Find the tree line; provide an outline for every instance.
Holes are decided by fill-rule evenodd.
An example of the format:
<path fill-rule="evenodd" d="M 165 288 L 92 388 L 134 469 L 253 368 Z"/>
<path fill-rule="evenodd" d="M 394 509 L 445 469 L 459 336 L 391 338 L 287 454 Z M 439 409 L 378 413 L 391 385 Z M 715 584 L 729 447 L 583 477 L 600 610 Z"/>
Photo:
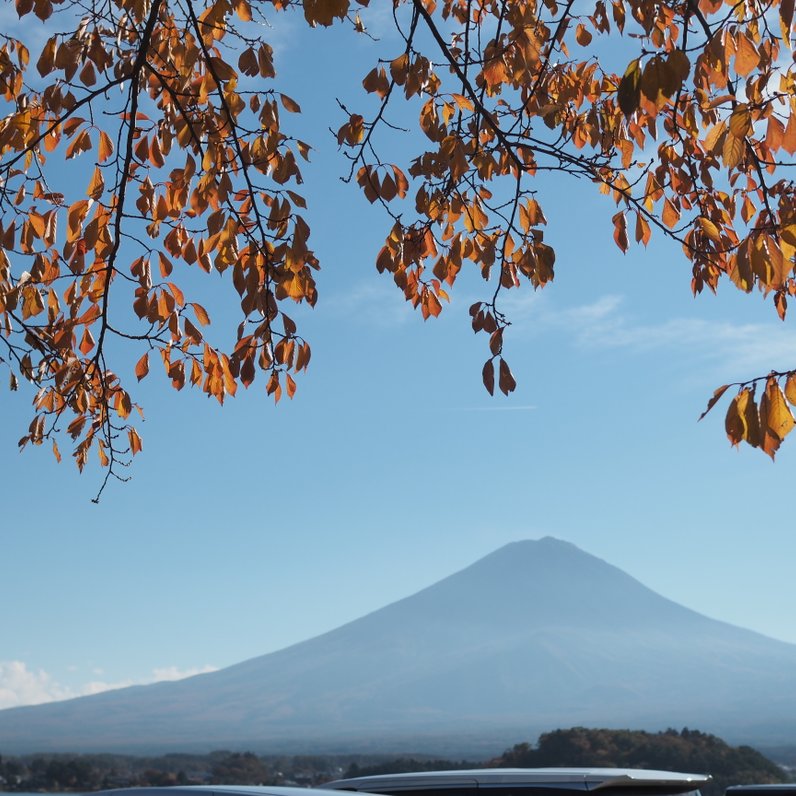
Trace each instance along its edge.
<path fill-rule="evenodd" d="M 157 756 L 138 756 L 118 754 L 42 754 L 15 756 L 0 755 L 0 791 L 13 792 L 85 792 L 120 787 L 225 784 L 316 785 L 340 775 L 355 758 L 351 756 L 261 756 L 249 751 L 239 752 L 220 750 L 205 754 L 168 754 Z"/>
<path fill-rule="evenodd" d="M 383 755 L 306 755 L 292 756 L 258 755 L 252 752 L 217 751 L 207 754 L 170 754 L 149 757 L 113 754 L 0 756 L 0 791 L 85 792 L 116 787 L 214 784 L 318 786 L 334 778 L 390 773 L 488 767 L 602 766 L 644 768 L 712 774 L 713 782 L 703 789 L 703 796 L 720 796 L 728 785 L 787 782 L 787 771 L 750 746 L 733 747 L 714 735 L 687 729 L 651 733 L 642 731 L 574 728 L 542 734 L 536 744 L 522 742 L 489 761 L 446 760 L 418 754 L 417 758 Z"/>

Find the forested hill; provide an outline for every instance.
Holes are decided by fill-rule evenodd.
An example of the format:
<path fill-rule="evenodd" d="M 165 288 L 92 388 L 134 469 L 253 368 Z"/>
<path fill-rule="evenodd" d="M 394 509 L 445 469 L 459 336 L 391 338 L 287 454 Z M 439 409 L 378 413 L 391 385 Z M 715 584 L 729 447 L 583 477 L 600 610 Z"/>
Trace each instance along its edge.
<path fill-rule="evenodd" d="M 602 729 L 590 729 L 579 727 L 553 731 L 540 736 L 536 747 L 526 743 L 516 745 L 488 764 L 503 767 L 595 766 L 646 768 L 710 774 L 714 778 L 710 787 L 701 789 L 706 796 L 720 796 L 728 785 L 755 783 L 774 783 L 788 781 L 785 771 L 759 752 L 748 746 L 732 747 L 716 736 L 693 730 L 684 729 L 680 732 L 672 729 L 656 733 L 641 731 Z"/>

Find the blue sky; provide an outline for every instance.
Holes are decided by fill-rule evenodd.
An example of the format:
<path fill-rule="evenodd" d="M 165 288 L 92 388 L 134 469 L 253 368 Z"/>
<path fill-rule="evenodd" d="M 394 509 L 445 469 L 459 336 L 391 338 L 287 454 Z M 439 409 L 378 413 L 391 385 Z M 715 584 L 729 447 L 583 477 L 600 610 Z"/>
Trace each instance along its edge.
<path fill-rule="evenodd" d="M 479 380 L 486 342 L 470 331 L 466 309 L 487 294 L 478 279 L 462 279 L 441 319 L 424 323 L 373 264 L 387 227 L 378 211 L 338 178 L 346 167 L 326 126 L 339 127 L 335 96 L 355 104 L 357 82 L 372 66 L 376 45 L 304 28 L 298 17 L 274 28 L 278 69 L 312 125 L 313 165 L 306 172 L 314 247 L 323 262 L 318 308 L 296 314 L 313 346 L 313 362 L 294 399 L 274 406 L 261 381 L 222 408 L 198 392 L 175 393 L 156 369 L 134 395 L 145 408 L 144 447 L 125 485 L 111 484 L 98 506 L 89 502 L 99 485 L 96 471 L 79 476 L 68 460 L 57 466 L 47 449 L 17 453 L 16 442 L 30 422 L 26 395 L 4 393 L 0 445 L 4 482 L 0 635 L 0 708 L 225 666 L 315 635 L 423 588 L 510 541 L 553 535 L 615 564 L 660 593 L 702 613 L 796 643 L 796 533 L 789 515 L 796 442 L 785 443 L 775 463 L 750 448 L 734 451 L 723 436 L 723 407 L 697 425 L 697 418 L 717 385 L 794 365 L 795 335 L 759 294 L 744 296 L 727 283 L 716 296 L 690 296 L 690 268 L 677 249 L 654 235 L 649 251 L 633 247 L 624 257 L 613 244 L 610 217 L 616 209 L 588 185 L 567 180 L 542 183 L 548 240 L 557 250 L 557 280 L 543 292 L 519 291 L 510 300 L 507 356 L 520 386 L 509 398 L 487 396 Z"/>

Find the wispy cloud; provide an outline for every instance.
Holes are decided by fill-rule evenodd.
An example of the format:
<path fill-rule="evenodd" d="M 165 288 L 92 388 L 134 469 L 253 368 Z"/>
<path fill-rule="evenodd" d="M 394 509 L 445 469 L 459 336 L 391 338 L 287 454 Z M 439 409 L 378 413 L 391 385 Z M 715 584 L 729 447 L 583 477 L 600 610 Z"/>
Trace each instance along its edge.
<path fill-rule="evenodd" d="M 0 708 L 38 704 L 68 698 L 73 695 L 68 688 L 64 688 L 56 682 L 43 670 L 33 671 L 28 669 L 24 663 L 19 661 L 0 662 Z"/>
<path fill-rule="evenodd" d="M 416 319 L 415 311 L 409 303 L 404 300 L 402 294 L 390 279 L 383 278 L 361 283 L 346 293 L 337 293 L 325 297 L 325 311 L 337 317 L 345 316 L 364 324 L 382 328 L 401 326 Z"/>
<path fill-rule="evenodd" d="M 366 27 L 368 34 L 382 41 L 398 40 L 398 35 L 395 28 L 394 11 L 393 3 L 375 3 L 365 8 L 359 9 L 359 14 Z M 408 18 L 408 14 L 404 14 L 407 18 L 404 22 L 408 22 Z"/>
<path fill-rule="evenodd" d="M 544 334 L 552 332 L 568 337 L 574 345 L 591 351 L 621 349 L 640 354 L 666 349 L 692 362 L 696 360 L 741 374 L 791 366 L 796 350 L 796 330 L 772 318 L 771 323 L 735 323 L 730 321 L 677 317 L 660 322 L 647 322 L 638 318 L 620 295 L 605 295 L 588 304 L 562 308 L 546 297 L 534 295 L 516 298 L 512 305 L 504 308 L 512 323 L 512 333 Z"/>
<path fill-rule="evenodd" d="M 621 350 L 641 355 L 658 351 L 676 356 L 691 368 L 696 361 L 713 370 L 729 372 L 740 378 L 791 367 L 796 353 L 796 329 L 772 315 L 770 322 L 738 323 L 731 320 L 688 317 L 677 317 L 652 322 L 642 317 L 621 294 L 605 294 L 588 303 L 566 306 L 550 291 L 508 291 L 501 296 L 500 307 L 512 323 L 508 335 L 512 341 L 527 337 L 554 336 L 561 341 L 590 352 Z M 381 328 L 398 327 L 417 321 L 416 312 L 402 297 L 390 279 L 364 282 L 347 293 L 326 297 L 326 311 L 338 316 L 347 316 L 363 324 Z M 450 311 L 462 315 L 476 298 L 466 292 L 453 293 Z M 517 407 L 504 407 L 509 411 L 516 411 Z M 480 411 L 496 411 L 485 407 Z"/>
<path fill-rule="evenodd" d="M 149 677 L 116 681 L 92 680 L 78 687 L 71 687 L 63 685 L 42 669 L 32 670 L 23 661 L 0 661 L 0 709 L 28 705 L 40 704 L 94 694 L 134 685 L 139 685 L 168 680 L 178 680 L 198 674 L 214 671 L 218 668 L 208 665 L 184 669 L 174 666 L 155 668 Z M 102 670 L 94 669 L 91 673 L 102 674 Z"/>
<path fill-rule="evenodd" d="M 218 667 L 207 665 L 200 667 L 191 667 L 187 669 L 181 669 L 175 666 L 162 667 L 153 669 L 153 681 L 174 681 L 184 679 L 198 674 L 202 674 L 217 671 Z"/>
<path fill-rule="evenodd" d="M 535 405 L 517 405 L 515 406 L 491 406 L 469 407 L 453 407 L 450 411 L 473 412 L 506 412 L 529 411 L 535 410 L 539 407 Z"/>
<path fill-rule="evenodd" d="M 264 12 L 261 20 L 257 23 L 260 28 L 259 34 L 272 48 L 277 58 L 287 52 L 296 45 L 305 24 L 295 13 L 275 12 L 268 14 Z M 277 71 L 279 66 L 277 63 Z"/>

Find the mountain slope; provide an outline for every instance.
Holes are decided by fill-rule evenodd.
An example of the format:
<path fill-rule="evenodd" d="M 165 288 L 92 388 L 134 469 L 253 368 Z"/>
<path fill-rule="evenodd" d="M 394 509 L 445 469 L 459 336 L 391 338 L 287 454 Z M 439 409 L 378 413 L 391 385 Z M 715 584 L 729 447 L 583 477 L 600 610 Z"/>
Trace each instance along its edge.
<path fill-rule="evenodd" d="M 511 544 L 422 591 L 309 641 L 214 672 L 179 681 L 130 688 L 59 703 L 0 711 L 0 749 L 91 749 L 201 745 L 320 743 L 326 747 L 410 742 L 427 747 L 434 738 L 471 735 L 504 735 L 508 741 L 520 740 L 535 731 L 578 724 L 651 728 L 690 725 L 747 741 L 781 738 L 796 729 L 796 647 L 704 617 L 659 596 L 623 572 L 569 544 L 551 539 Z"/>

